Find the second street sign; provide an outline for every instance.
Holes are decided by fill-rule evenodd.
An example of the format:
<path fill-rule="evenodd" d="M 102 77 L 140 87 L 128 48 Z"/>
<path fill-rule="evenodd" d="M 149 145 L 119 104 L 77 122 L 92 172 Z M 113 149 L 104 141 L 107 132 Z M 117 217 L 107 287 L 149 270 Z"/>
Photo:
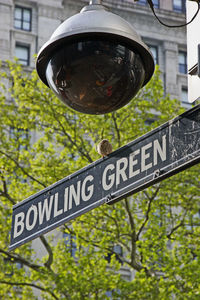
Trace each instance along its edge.
<path fill-rule="evenodd" d="M 107 157 L 99 160 L 78 171 L 19 203 L 13 207 L 13 213 L 10 250 L 14 249 L 19 246 L 47 232 L 88 211 L 105 203 L 111 204 L 125 197 L 141 190 L 151 185 L 200 162 L 200 104 L 168 122 L 117 150 L 112 153 Z"/>

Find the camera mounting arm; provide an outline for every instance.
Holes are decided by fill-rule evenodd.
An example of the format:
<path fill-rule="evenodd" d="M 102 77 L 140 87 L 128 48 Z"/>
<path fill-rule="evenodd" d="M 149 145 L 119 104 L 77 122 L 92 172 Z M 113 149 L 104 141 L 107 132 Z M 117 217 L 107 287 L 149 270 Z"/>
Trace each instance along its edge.
<path fill-rule="evenodd" d="M 191 75 L 198 75 L 199 79 L 200 77 L 200 44 L 198 44 L 198 53 L 197 51 L 198 55 L 198 60 L 197 64 L 196 64 L 191 68 L 189 69 L 188 74 Z"/>
<path fill-rule="evenodd" d="M 102 1 L 100 0 L 90 0 L 90 3 L 88 4 L 93 5 L 101 5 L 102 3 Z"/>

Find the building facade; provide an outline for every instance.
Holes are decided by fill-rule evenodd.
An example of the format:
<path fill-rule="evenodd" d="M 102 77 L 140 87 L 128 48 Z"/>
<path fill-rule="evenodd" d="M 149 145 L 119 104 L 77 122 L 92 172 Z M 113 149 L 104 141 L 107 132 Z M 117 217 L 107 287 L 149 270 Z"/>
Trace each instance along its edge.
<path fill-rule="evenodd" d="M 34 56 L 45 42 L 49 39 L 54 30 L 66 19 L 80 11 L 83 6 L 88 4 L 89 0 L 0 0 L 0 60 L 12 60 L 15 56 L 27 69 L 35 67 L 35 60 Z M 159 66 L 162 73 L 165 91 L 173 97 L 180 99 L 187 108 L 187 100 L 187 68 L 186 35 L 186 27 L 172 28 L 161 25 L 153 14 L 148 4 L 147 0 L 139 0 L 135 2 L 132 0 L 105 0 L 101 2 L 114 13 L 119 15 L 132 24 L 136 31 L 151 50 L 154 57 L 155 61 Z M 180 25 L 185 23 L 185 0 L 153 0 L 155 11 L 160 20 L 170 26 L 175 25 Z"/>

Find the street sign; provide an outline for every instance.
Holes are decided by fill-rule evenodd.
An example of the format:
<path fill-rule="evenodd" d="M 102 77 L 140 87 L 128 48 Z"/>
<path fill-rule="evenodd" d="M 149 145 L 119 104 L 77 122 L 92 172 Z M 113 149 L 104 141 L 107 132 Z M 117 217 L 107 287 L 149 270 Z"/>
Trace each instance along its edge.
<path fill-rule="evenodd" d="M 153 130 L 123 147 L 113 152 L 107 157 L 98 160 L 69 176 L 57 182 L 14 206 L 13 211 L 10 250 L 14 249 L 19 246 L 79 216 L 104 203 L 111 204 L 127 196 L 137 192 L 151 185 L 200 162 L 200 106 L 199 104 L 181 115 Z"/>

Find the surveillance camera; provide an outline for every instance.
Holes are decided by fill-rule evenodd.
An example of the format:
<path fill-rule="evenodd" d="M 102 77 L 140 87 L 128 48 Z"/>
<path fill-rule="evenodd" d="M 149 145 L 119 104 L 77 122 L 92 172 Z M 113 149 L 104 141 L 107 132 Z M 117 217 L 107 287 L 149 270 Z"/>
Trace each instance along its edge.
<path fill-rule="evenodd" d="M 152 56 L 147 47 L 141 40 L 130 24 L 123 19 L 105 10 L 103 6 L 99 5 L 89 5 L 82 10 L 81 13 L 70 18 L 60 25 L 51 37 L 50 41 L 46 43 L 39 53 L 36 67 L 40 77 L 46 85 L 50 87 L 57 96 L 67 105 L 80 112 L 91 114 L 102 114 L 111 112 L 116 110 L 128 103 L 136 94 L 142 86 L 146 84 L 152 76 L 154 69 L 154 64 Z"/>
<path fill-rule="evenodd" d="M 54 92 L 65 104 L 78 111 L 91 114 L 101 114 L 110 112 L 118 109 L 130 101 L 142 86 L 145 78 L 145 72 L 143 64 L 139 54 L 135 53 L 123 45 L 105 40 L 95 39 L 90 39 L 82 41 L 76 42 L 69 45 L 62 46 L 61 49 L 54 54 L 47 65 L 46 76 L 49 86 Z"/>

